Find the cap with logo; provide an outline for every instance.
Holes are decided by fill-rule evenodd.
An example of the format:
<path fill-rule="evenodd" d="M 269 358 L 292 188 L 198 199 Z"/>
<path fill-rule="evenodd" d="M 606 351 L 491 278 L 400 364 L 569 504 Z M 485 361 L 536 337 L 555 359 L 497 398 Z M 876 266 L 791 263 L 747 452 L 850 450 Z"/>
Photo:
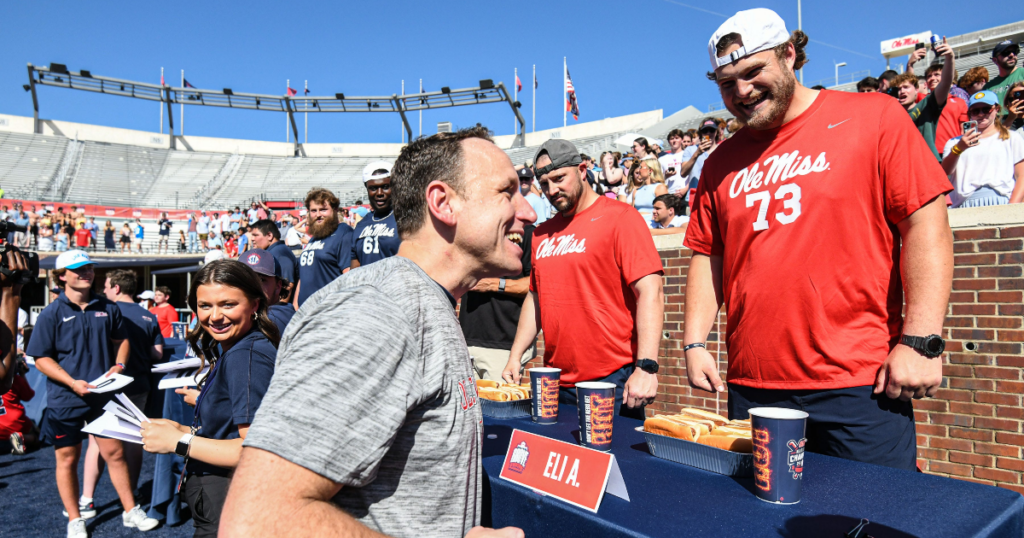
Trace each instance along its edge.
<path fill-rule="evenodd" d="M 144 300 L 151 300 L 155 298 L 155 293 L 151 290 L 146 290 L 137 296 L 137 297 Z"/>
<path fill-rule="evenodd" d="M 995 46 L 992 53 L 993 57 L 1001 55 L 1007 51 L 1011 49 L 1014 53 L 1019 54 L 1020 49 L 1019 45 L 1011 40 L 1004 40 Z"/>
<path fill-rule="evenodd" d="M 370 181 L 387 178 L 391 176 L 392 167 L 392 163 L 385 161 L 376 161 L 368 164 L 363 168 L 362 176 L 364 184 Z M 384 172 L 377 172 L 382 170 Z"/>
<path fill-rule="evenodd" d="M 280 278 L 281 274 L 280 266 L 272 254 L 265 250 L 261 249 L 255 249 L 246 252 L 240 255 L 239 259 L 244 263 L 254 270 L 257 274 L 276 277 Z"/>
<path fill-rule="evenodd" d="M 999 105 L 998 97 L 993 91 L 980 91 L 972 94 L 969 100 L 968 107 L 973 107 L 975 104 L 979 103 L 991 105 Z"/>
<path fill-rule="evenodd" d="M 58 256 L 55 265 L 55 269 L 76 269 L 86 265 L 95 264 L 91 260 L 86 252 L 79 250 L 70 250 L 65 252 L 64 252 Z"/>
<path fill-rule="evenodd" d="M 535 174 L 534 174 L 533 170 L 528 167 L 525 167 L 517 171 L 518 176 L 520 181 L 530 181 L 534 178 Z"/>
<path fill-rule="evenodd" d="M 783 20 L 778 14 L 768 8 L 757 8 L 738 12 L 719 27 L 709 40 L 708 49 L 712 70 L 725 66 L 749 55 L 771 49 L 788 41 L 790 37 Z M 742 46 L 736 50 L 725 56 L 719 57 L 717 51 L 717 43 L 725 36 L 733 33 L 739 34 L 742 39 Z"/>
<path fill-rule="evenodd" d="M 541 156 L 546 154 L 551 159 L 551 163 L 534 171 L 537 177 L 543 176 L 554 170 L 565 167 L 575 167 L 582 163 L 582 159 L 578 150 L 570 141 L 562 139 L 550 139 L 541 146 L 536 155 L 534 160 L 535 164 Z"/>
<path fill-rule="evenodd" d="M 717 122 L 713 119 L 710 118 L 703 121 L 697 131 L 700 132 L 707 130 L 717 130 L 718 126 Z"/>

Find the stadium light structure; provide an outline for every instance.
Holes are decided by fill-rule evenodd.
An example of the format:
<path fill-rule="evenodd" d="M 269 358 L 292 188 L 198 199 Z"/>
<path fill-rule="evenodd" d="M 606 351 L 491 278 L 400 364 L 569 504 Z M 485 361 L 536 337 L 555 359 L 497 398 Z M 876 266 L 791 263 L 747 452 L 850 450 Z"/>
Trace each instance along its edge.
<path fill-rule="evenodd" d="M 34 133 L 41 133 L 37 85 L 95 92 L 166 103 L 169 127 L 171 149 L 176 148 L 172 109 L 172 105 L 177 104 L 257 110 L 286 113 L 295 137 L 294 152 L 295 156 L 306 156 L 300 141 L 294 116 L 296 112 L 312 113 L 388 112 L 400 114 L 409 140 L 412 140 L 412 131 L 406 112 L 452 107 L 507 102 L 521 126 L 512 147 L 524 147 L 525 120 L 502 82 L 494 83 L 489 79 L 480 80 L 480 86 L 460 89 L 443 88 L 437 92 L 384 96 L 349 96 L 339 92 L 331 96 L 296 96 L 244 93 L 225 88 L 221 90 L 176 87 L 131 81 L 94 75 L 87 71 L 71 72 L 63 64 L 52 64 L 49 68 L 28 63 L 29 84 L 27 90 L 33 95 Z"/>

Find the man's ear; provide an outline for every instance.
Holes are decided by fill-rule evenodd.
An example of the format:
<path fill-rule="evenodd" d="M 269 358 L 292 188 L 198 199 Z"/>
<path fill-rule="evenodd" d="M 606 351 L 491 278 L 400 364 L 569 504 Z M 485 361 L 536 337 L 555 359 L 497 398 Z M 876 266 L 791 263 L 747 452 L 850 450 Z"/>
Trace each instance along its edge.
<path fill-rule="evenodd" d="M 446 225 L 450 227 L 454 227 L 457 219 L 455 214 L 458 209 L 460 201 L 452 188 L 443 182 L 439 181 L 433 181 L 426 187 L 426 195 L 427 209 L 432 216 Z"/>

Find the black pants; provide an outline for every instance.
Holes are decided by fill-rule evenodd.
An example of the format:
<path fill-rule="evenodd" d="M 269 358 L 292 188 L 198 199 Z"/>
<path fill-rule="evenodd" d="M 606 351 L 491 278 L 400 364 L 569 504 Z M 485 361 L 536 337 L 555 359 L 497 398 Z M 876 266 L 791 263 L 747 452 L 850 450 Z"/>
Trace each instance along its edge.
<path fill-rule="evenodd" d="M 189 475 L 184 485 L 184 494 L 190 509 L 195 529 L 194 538 L 217 537 L 220 518 L 230 483 L 230 478 L 213 475 Z"/>
<path fill-rule="evenodd" d="M 623 367 L 604 378 L 588 380 L 598 382 L 608 382 L 616 385 L 615 406 L 615 414 L 620 416 L 642 420 L 645 418 L 645 406 L 634 408 L 630 408 L 627 406 L 622 406 L 622 400 L 625 383 L 635 370 L 635 365 L 631 364 Z M 577 393 L 575 388 L 568 388 L 560 387 L 559 396 L 559 402 L 563 404 L 573 405 L 577 405 Z"/>
<path fill-rule="evenodd" d="M 758 389 L 730 384 L 728 401 L 729 417 L 734 420 L 749 418 L 749 409 L 757 407 L 778 407 L 801 410 L 809 414 L 806 433 L 808 451 L 846 459 L 912 471 L 917 469 L 916 459 L 917 455 L 915 423 L 912 402 L 891 399 L 882 394 L 874 395 L 872 386 L 867 386 L 828 390 L 778 390 Z"/>

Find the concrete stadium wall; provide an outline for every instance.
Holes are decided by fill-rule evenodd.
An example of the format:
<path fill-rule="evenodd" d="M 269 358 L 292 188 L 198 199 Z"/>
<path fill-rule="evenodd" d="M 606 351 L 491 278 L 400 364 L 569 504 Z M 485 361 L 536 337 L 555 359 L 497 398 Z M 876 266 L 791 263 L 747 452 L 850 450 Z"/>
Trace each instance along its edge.
<path fill-rule="evenodd" d="M 86 141 L 94 141 L 163 149 L 170 148 L 170 136 L 166 134 L 44 119 L 42 123 L 42 134 Z M 565 127 L 534 132 L 526 134 L 526 146 L 539 145 L 551 138 L 581 138 L 624 131 L 641 130 L 662 120 L 662 110 L 651 111 L 571 125 Z M 184 151 L 292 157 L 294 148 L 292 143 L 179 135 L 175 136 L 176 150 Z M 404 145 L 385 143 L 311 143 L 303 146 L 308 157 L 397 157 Z M 0 131 L 9 131 L 27 134 L 33 134 L 33 118 L 0 114 Z M 515 135 L 495 136 L 496 145 L 504 149 L 511 148 Z"/>
<path fill-rule="evenodd" d="M 1024 358 L 1024 205 L 1007 206 L 950 210 L 950 221 L 954 229 L 954 284 L 943 335 L 947 340 L 943 385 L 936 398 L 915 401 L 918 441 L 918 462 L 924 472 L 1006 488 L 1024 494 L 1024 453 L 1024 409 L 1022 405 Z M 686 275 L 692 251 L 682 247 L 682 234 L 655 238 L 664 265 L 665 321 L 660 356 L 659 392 L 656 402 L 648 408 L 648 416 L 660 412 L 677 412 L 684 407 L 697 407 L 727 415 L 727 395 L 717 396 L 688 387 L 683 350 L 683 315 Z M 707 342 L 709 352 L 717 354 L 722 380 L 727 380 L 726 318 L 723 308 Z M 540 366 L 540 357 L 530 364 Z M 542 355 L 542 341 L 537 352 Z"/>

